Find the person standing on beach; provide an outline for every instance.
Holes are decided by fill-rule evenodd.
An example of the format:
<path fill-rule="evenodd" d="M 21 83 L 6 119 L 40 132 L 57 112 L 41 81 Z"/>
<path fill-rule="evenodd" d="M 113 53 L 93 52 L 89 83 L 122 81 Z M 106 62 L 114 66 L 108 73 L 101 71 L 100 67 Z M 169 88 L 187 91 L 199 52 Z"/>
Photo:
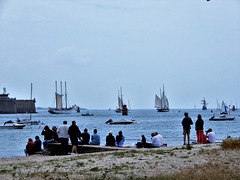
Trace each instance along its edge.
<path fill-rule="evenodd" d="M 71 154 L 73 155 L 78 153 L 77 149 L 78 143 L 78 138 L 80 138 L 81 134 L 81 133 L 77 125 L 76 126 L 76 121 L 72 121 L 72 125 L 70 126 L 68 130 L 68 134 L 69 134 L 72 145 L 72 150 Z"/>
<path fill-rule="evenodd" d="M 68 153 L 68 143 L 69 137 L 68 132 L 69 126 L 67 125 L 67 121 L 65 121 L 67 120 L 63 121 L 63 125 L 59 126 L 58 130 L 57 128 L 58 135 L 58 139 L 61 143 L 61 148 L 62 154 L 67 155 Z"/>
<path fill-rule="evenodd" d="M 197 143 L 203 143 L 203 130 L 204 122 L 202 118 L 201 114 L 198 114 L 197 118 L 198 118 L 195 124 L 195 128 L 197 136 Z"/>
<path fill-rule="evenodd" d="M 190 144 L 190 132 L 191 126 L 193 123 L 191 118 L 189 117 L 187 112 L 185 112 L 184 115 L 185 116 L 183 120 L 182 121 L 183 130 L 184 140 L 184 146 L 186 143 L 186 134 L 188 139 L 188 144 Z"/>

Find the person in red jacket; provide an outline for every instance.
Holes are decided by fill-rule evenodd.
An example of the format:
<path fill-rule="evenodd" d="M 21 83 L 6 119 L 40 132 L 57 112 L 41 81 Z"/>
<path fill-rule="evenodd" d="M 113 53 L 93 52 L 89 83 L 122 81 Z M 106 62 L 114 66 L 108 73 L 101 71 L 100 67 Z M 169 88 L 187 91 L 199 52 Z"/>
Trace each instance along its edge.
<path fill-rule="evenodd" d="M 33 138 L 29 138 L 28 141 L 28 142 L 26 146 L 25 152 L 26 156 L 30 155 L 29 156 L 33 154 L 35 151 L 35 144 L 32 139 Z"/>

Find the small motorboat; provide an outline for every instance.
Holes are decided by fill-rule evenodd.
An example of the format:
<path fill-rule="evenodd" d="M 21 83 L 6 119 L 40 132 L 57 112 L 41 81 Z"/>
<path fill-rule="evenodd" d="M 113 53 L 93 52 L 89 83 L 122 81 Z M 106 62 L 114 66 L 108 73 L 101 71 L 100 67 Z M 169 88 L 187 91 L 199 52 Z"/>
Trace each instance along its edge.
<path fill-rule="evenodd" d="M 21 124 L 30 125 L 38 125 L 40 122 L 40 120 L 37 121 L 36 119 L 35 121 L 25 118 L 26 119 L 21 119 L 17 118 L 17 124 Z"/>
<path fill-rule="evenodd" d="M 21 124 L 15 123 L 14 122 L 10 120 L 11 121 L 6 121 L 3 126 L 2 124 L 0 127 L 0 129 L 23 129 L 26 125 L 25 124 Z"/>
<path fill-rule="evenodd" d="M 235 120 L 235 117 L 231 117 L 224 115 L 222 115 L 218 117 L 213 116 L 208 120 L 212 121 L 228 121 Z"/>
<path fill-rule="evenodd" d="M 114 121 L 111 119 L 110 119 L 104 123 L 112 125 L 110 124 L 127 124 L 138 123 L 134 120 L 127 120 L 123 119 Z"/>
<path fill-rule="evenodd" d="M 87 113 L 83 114 L 80 115 L 84 116 L 93 116 L 93 114 Z"/>

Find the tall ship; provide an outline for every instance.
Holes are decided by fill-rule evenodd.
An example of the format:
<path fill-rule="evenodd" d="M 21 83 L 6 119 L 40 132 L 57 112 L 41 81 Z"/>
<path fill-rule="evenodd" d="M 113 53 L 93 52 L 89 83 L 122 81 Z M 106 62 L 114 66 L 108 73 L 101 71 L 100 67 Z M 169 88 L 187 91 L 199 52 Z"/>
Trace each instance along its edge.
<path fill-rule="evenodd" d="M 122 115 L 128 115 L 128 110 L 127 105 L 123 103 L 122 89 L 120 86 L 120 94 L 118 90 L 118 106 L 115 110 L 116 113 L 122 113 Z"/>
<path fill-rule="evenodd" d="M 65 83 L 65 92 L 63 95 L 62 86 L 62 81 L 60 81 L 60 93 L 58 92 L 57 85 L 57 80 L 55 83 L 56 89 L 55 94 L 55 98 L 56 106 L 55 108 L 49 108 L 48 111 L 49 113 L 54 114 L 70 114 L 74 108 L 75 107 L 67 107 L 67 89 L 66 80 Z M 65 107 L 63 107 L 63 97 L 65 97 Z"/>
<path fill-rule="evenodd" d="M 202 108 L 202 110 L 207 110 L 207 103 L 204 97 L 202 101 L 201 101 L 203 105 Z"/>
<path fill-rule="evenodd" d="M 3 92 L 4 93 L 0 94 L 0 114 L 7 114 L 24 113 L 36 113 L 36 108 L 35 106 L 36 100 L 31 98 L 32 99 L 24 100 L 18 100 L 15 98 L 10 98 L 9 96 L 9 92 L 8 94 L 5 87 L 3 88 Z"/>
<path fill-rule="evenodd" d="M 160 112 L 168 112 L 170 110 L 169 107 L 169 103 L 167 98 L 165 94 L 164 84 L 163 86 L 163 90 L 162 92 L 160 88 L 160 97 L 157 95 L 155 95 L 155 108 L 157 108 L 157 111 Z"/>

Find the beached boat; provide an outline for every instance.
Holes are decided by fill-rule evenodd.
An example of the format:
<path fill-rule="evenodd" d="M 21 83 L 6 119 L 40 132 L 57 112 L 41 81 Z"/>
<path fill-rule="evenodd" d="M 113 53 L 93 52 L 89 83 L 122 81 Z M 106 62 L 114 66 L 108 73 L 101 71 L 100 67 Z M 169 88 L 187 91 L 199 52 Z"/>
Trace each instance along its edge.
<path fill-rule="evenodd" d="M 11 121 L 6 121 L 3 126 L 2 124 L 0 127 L 0 129 L 22 129 L 27 125 L 23 124 L 19 124 L 15 123 L 14 122 L 10 120 Z"/>
<path fill-rule="evenodd" d="M 157 108 L 157 111 L 160 112 L 168 112 L 170 110 L 169 107 L 169 103 L 167 98 L 165 94 L 164 85 L 163 84 L 163 89 L 162 93 L 160 88 L 160 97 L 157 95 L 155 95 L 155 108 Z"/>
<path fill-rule="evenodd" d="M 235 117 L 231 117 L 224 114 L 222 115 L 218 116 L 220 117 L 213 116 L 208 120 L 212 121 L 228 121 L 235 120 Z"/>
<path fill-rule="evenodd" d="M 207 103 L 204 97 L 202 101 L 201 101 L 203 105 L 202 108 L 202 110 L 207 110 Z"/>
<path fill-rule="evenodd" d="M 124 119 L 116 120 L 112 121 L 114 120 L 110 119 L 104 123 L 112 125 L 115 124 L 123 124 L 121 125 L 125 124 L 129 124 L 138 123 L 134 120 L 128 120 Z"/>
<path fill-rule="evenodd" d="M 63 96 L 62 89 L 62 81 L 60 81 L 61 92 L 59 93 L 58 94 L 57 87 L 57 82 L 55 82 L 56 86 L 55 98 L 56 102 L 56 107 L 54 108 L 49 108 L 48 111 L 49 113 L 54 114 L 70 114 L 74 108 L 75 107 L 69 107 L 68 109 L 67 104 L 67 93 L 66 80 L 65 83 L 65 93 Z M 65 107 L 64 109 L 63 104 L 62 97 L 65 96 Z"/>

